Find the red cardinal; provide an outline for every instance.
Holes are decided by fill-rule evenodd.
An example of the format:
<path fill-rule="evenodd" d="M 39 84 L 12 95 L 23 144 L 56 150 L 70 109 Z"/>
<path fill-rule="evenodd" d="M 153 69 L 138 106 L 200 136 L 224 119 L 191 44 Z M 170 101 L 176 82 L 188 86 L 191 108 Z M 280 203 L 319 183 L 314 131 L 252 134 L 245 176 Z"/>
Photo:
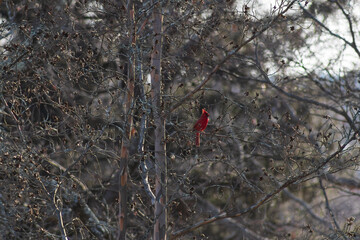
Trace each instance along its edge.
<path fill-rule="evenodd" d="M 200 132 L 202 132 L 207 127 L 209 119 L 208 116 L 209 116 L 208 112 L 204 109 L 202 109 L 202 114 L 198 121 L 195 124 L 193 128 L 194 131 L 196 131 L 196 146 L 199 147 L 200 147 Z"/>

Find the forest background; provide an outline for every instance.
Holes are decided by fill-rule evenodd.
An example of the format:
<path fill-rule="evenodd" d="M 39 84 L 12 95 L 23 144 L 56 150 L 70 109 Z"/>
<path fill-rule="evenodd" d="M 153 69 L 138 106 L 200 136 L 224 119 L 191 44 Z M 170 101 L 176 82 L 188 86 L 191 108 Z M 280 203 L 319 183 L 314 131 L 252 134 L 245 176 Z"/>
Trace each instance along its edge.
<path fill-rule="evenodd" d="M 297 239 L 355 239 L 360 233 L 359 215 L 360 179 L 358 168 L 359 163 L 360 51 L 358 47 L 360 2 L 353 0 L 279 0 L 275 1 L 193 0 L 126 1 L 114 0 L 1 0 L 0 8 L 0 238 L 5 239 Z M 205 108 L 210 114 L 209 125 L 201 135 L 201 147 L 196 147 L 193 126 Z"/>

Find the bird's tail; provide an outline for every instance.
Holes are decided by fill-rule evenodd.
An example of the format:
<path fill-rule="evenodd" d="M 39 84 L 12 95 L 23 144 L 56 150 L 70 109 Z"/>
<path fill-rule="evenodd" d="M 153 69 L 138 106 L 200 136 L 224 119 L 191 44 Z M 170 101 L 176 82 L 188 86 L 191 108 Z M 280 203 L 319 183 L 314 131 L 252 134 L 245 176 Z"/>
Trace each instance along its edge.
<path fill-rule="evenodd" d="M 200 132 L 196 132 L 196 146 L 199 147 L 200 147 Z"/>

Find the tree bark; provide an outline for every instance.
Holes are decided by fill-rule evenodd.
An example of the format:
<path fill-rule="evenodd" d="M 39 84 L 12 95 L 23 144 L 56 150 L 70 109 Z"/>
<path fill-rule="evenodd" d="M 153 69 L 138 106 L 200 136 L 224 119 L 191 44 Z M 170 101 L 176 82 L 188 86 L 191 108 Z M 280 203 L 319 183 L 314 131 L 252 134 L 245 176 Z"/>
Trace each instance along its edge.
<path fill-rule="evenodd" d="M 154 4 L 153 21 L 154 36 L 153 43 L 153 49 L 151 57 L 151 88 L 153 112 L 155 125 L 155 178 L 155 194 L 156 198 L 155 205 L 155 218 L 154 233 L 153 240 L 163 240 L 167 239 L 166 229 L 167 221 L 166 198 L 166 170 L 167 166 L 166 159 L 165 131 L 165 121 L 162 107 L 161 90 L 161 61 L 162 31 L 162 21 L 161 6 L 160 1 Z"/>
<path fill-rule="evenodd" d="M 128 174 L 127 169 L 129 158 L 129 145 L 131 140 L 132 134 L 133 117 L 132 110 L 132 106 L 134 94 L 135 70 L 135 58 L 136 36 L 134 18 L 134 6 L 131 0 L 127 6 L 128 6 L 127 12 L 128 10 L 129 21 L 131 30 L 130 33 L 130 43 L 129 50 L 130 54 L 128 66 L 127 93 L 125 108 L 126 123 L 125 124 L 125 133 L 122 140 L 121 153 L 120 162 L 119 195 L 119 229 L 118 240 L 126 240 L 127 216 L 127 196 Z"/>

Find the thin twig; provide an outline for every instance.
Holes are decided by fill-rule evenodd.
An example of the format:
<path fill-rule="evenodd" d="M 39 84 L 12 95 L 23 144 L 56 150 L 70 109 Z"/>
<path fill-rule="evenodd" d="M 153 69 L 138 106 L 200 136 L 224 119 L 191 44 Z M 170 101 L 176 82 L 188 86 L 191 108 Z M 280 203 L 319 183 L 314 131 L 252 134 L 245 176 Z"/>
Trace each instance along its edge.
<path fill-rule="evenodd" d="M 314 213 L 311 208 L 306 202 L 301 199 L 297 197 L 288 190 L 286 188 L 283 192 L 290 198 L 301 205 L 310 215 L 310 216 L 323 225 L 327 227 L 329 226 L 329 222 L 325 221 L 325 220 Z"/>
<path fill-rule="evenodd" d="M 355 34 L 354 31 L 352 21 L 349 14 L 345 12 L 345 10 L 342 6 L 338 1 L 338 0 L 335 1 L 336 4 L 340 9 L 345 16 L 348 22 L 351 35 L 352 39 L 352 45 L 351 45 L 358 54 L 359 51 L 356 44 Z"/>
<path fill-rule="evenodd" d="M 339 156 L 339 155 L 345 148 L 349 143 L 357 139 L 356 134 L 352 134 L 354 135 L 346 141 L 343 145 L 339 145 L 338 151 L 336 151 L 321 162 L 318 166 L 311 170 L 305 171 L 301 174 L 297 176 L 291 177 L 284 183 L 275 190 L 261 198 L 261 199 L 251 206 L 241 211 L 234 214 L 222 213 L 207 219 L 201 221 L 191 226 L 175 232 L 170 236 L 170 239 L 175 239 L 188 233 L 198 228 L 211 223 L 227 218 L 234 218 L 242 216 L 245 214 L 255 210 L 264 204 L 271 200 L 279 193 L 288 187 L 297 182 L 319 171 L 323 167 L 331 160 Z"/>
<path fill-rule="evenodd" d="M 265 71 L 263 69 L 258 58 L 257 52 L 255 49 L 255 60 L 256 66 L 265 80 L 266 80 L 266 83 L 275 89 L 279 92 L 290 98 L 303 102 L 321 107 L 325 109 L 330 110 L 344 117 L 349 124 L 351 128 L 354 132 L 358 132 L 359 130 L 357 127 L 354 123 L 354 119 L 350 119 L 352 118 L 343 110 L 340 110 L 330 105 L 311 99 L 304 98 L 294 94 L 287 92 L 283 89 L 272 82 Z"/>
<path fill-rule="evenodd" d="M 356 52 L 358 56 L 360 56 L 360 52 L 355 43 L 356 42 L 350 42 L 343 37 L 329 29 L 325 24 L 320 21 L 314 16 L 298 2 L 299 5 L 302 10 L 314 21 L 320 26 L 324 29 L 331 35 L 341 40 L 346 44 L 353 48 L 355 52 Z M 351 27 L 352 29 L 352 26 Z M 353 39 L 354 41 L 354 38 Z"/>
<path fill-rule="evenodd" d="M 252 35 L 251 37 L 241 44 L 236 48 L 228 52 L 226 56 L 217 64 L 203 81 L 190 92 L 181 98 L 179 101 L 169 108 L 169 112 L 167 113 L 170 113 L 176 109 L 188 100 L 204 86 L 220 68 L 226 62 L 233 56 L 237 53 L 245 46 L 252 41 L 258 37 L 264 32 L 270 28 L 275 21 L 276 21 L 288 11 L 297 0 L 293 0 L 293 1 L 289 3 L 287 7 L 282 11 L 278 13 L 278 15 L 274 18 L 259 31 Z"/>
<path fill-rule="evenodd" d="M 341 230 L 339 224 L 338 224 L 334 214 L 330 206 L 326 191 L 323 185 L 321 177 L 319 177 L 318 180 L 319 180 L 319 184 L 325 199 L 325 204 L 326 208 L 328 211 L 333 223 L 335 226 L 337 231 L 342 235 L 344 239 L 348 239 L 347 238 Z"/>

